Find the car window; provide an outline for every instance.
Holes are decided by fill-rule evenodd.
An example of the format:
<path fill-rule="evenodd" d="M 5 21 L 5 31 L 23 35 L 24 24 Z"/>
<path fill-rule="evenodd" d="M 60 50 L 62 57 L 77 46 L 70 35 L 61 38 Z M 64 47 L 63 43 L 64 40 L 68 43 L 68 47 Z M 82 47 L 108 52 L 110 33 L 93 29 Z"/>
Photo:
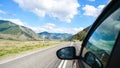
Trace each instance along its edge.
<path fill-rule="evenodd" d="M 105 68 L 107 63 L 113 48 L 115 43 L 115 41 L 117 37 L 120 30 L 120 8 L 118 9 L 114 12 L 107 18 L 103 21 L 101 25 L 98 26 L 98 27 L 93 33 L 89 39 L 84 49 L 83 50 L 84 53 L 81 55 L 84 57 L 86 52 L 89 52 L 87 51 L 91 52 L 102 62 L 103 66 L 103 68 L 104 66 Z"/>

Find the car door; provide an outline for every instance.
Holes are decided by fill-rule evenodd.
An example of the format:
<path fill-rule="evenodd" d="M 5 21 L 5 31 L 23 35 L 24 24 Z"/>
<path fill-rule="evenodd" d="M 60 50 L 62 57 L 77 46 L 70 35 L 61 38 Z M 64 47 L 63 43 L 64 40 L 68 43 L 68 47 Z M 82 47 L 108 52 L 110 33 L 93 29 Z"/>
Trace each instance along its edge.
<path fill-rule="evenodd" d="M 103 12 L 98 18 L 93 25 L 89 31 L 89 32 L 84 41 L 83 42 L 82 46 L 83 46 L 81 50 L 82 50 L 80 54 L 80 58 L 78 62 L 80 67 L 81 68 L 106 68 L 108 64 L 108 62 L 110 62 L 109 58 L 110 59 L 111 58 L 115 45 L 116 47 L 115 43 L 118 37 L 120 30 L 120 2 L 119 0 L 115 0 L 113 1 L 107 6 Z"/>

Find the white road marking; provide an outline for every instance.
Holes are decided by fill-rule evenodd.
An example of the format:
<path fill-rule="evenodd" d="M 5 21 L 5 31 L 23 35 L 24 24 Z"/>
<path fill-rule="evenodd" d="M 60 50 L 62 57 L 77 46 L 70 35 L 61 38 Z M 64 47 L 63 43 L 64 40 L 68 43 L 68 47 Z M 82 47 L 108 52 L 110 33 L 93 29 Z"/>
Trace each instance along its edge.
<path fill-rule="evenodd" d="M 70 46 L 73 46 L 73 42 L 72 41 Z"/>
<path fill-rule="evenodd" d="M 65 61 L 62 68 L 66 68 L 67 62 L 67 60 L 65 60 Z"/>
<path fill-rule="evenodd" d="M 58 67 L 58 68 L 62 68 L 63 64 L 65 60 L 62 60 L 59 66 Z"/>

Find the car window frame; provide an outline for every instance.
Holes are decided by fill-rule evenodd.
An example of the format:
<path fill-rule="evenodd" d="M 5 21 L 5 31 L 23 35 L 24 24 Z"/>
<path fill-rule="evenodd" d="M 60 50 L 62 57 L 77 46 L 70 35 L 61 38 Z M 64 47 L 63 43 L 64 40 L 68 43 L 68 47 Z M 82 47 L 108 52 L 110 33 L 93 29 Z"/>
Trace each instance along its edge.
<path fill-rule="evenodd" d="M 117 10 L 120 6 L 119 3 L 120 5 L 120 1 L 118 0 L 112 0 L 104 9 L 97 19 L 95 21 L 89 30 L 84 40 L 83 41 L 82 45 L 80 46 L 82 46 L 80 50 L 79 56 L 80 60 L 82 58 L 81 54 L 82 56 L 83 50 L 84 48 L 91 36 L 94 32 L 99 26 L 99 25 L 103 23 L 104 20 L 110 16 L 113 12 Z M 119 7 L 118 8 L 118 6 L 119 6 Z M 112 8 L 112 9 L 111 10 L 111 8 Z"/>
<path fill-rule="evenodd" d="M 78 58 L 79 60 L 77 61 L 79 63 L 79 67 L 83 67 L 84 68 L 84 66 L 82 62 L 83 62 L 82 53 L 83 53 L 83 50 L 89 39 L 90 39 L 91 35 L 94 33 L 95 30 L 99 27 L 100 24 L 103 23 L 103 22 L 107 18 L 115 11 L 120 7 L 119 3 L 120 4 L 120 1 L 119 0 L 113 0 L 104 8 L 101 14 L 98 17 L 95 21 L 90 28 L 84 40 L 84 39 L 80 49 L 79 57 Z M 114 47 L 116 44 L 114 44 Z M 111 58 L 111 55 L 109 59 Z M 112 54 L 113 51 L 111 53 Z M 113 8 L 111 9 L 111 8 Z M 116 39 L 117 40 L 117 39 Z M 114 50 L 114 49 L 113 49 Z M 108 64 L 107 64 L 108 65 Z"/>

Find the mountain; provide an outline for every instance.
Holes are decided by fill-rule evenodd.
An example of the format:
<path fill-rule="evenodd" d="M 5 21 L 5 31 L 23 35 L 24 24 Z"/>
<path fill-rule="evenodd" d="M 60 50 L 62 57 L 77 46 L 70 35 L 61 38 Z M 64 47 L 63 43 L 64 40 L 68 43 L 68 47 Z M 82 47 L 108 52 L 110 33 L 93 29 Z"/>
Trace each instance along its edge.
<path fill-rule="evenodd" d="M 54 33 L 44 32 L 40 32 L 42 33 L 38 33 L 41 39 L 42 38 L 46 40 L 67 40 L 67 39 L 72 37 L 72 34 L 62 33 Z"/>
<path fill-rule="evenodd" d="M 87 27 L 81 31 L 74 35 L 72 37 L 70 40 L 78 40 L 80 41 L 84 40 L 84 39 L 86 35 L 88 30 L 89 30 L 90 26 Z"/>
<path fill-rule="evenodd" d="M 37 37 L 39 37 L 34 31 L 29 28 L 15 24 L 13 22 L 2 20 L 0 20 L 0 39 L 4 39 L 15 40 L 38 40 L 39 38 Z"/>

